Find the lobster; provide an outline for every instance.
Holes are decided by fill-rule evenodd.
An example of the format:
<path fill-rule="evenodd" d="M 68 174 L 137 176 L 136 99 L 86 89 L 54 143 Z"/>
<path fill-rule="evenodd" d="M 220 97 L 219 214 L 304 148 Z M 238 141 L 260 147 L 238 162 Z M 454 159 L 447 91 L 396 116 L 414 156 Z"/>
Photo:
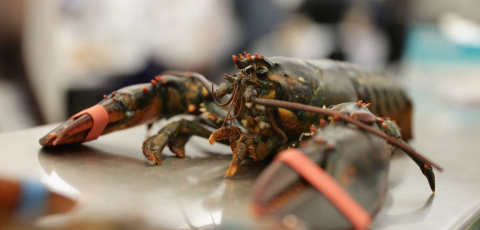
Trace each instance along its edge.
<path fill-rule="evenodd" d="M 403 143 L 399 128 L 394 121 L 377 117 L 360 101 L 357 103 L 344 103 L 330 107 L 329 110 L 337 112 L 341 115 L 351 117 L 363 123 L 359 128 L 350 124 L 332 116 L 321 118 L 321 127 L 312 129 L 311 137 L 306 140 L 301 140 L 301 147 L 296 149 L 288 149 L 278 154 L 275 161 L 268 166 L 257 179 L 253 194 L 253 213 L 258 216 L 272 215 L 281 219 L 284 224 L 291 228 L 298 228 L 303 225 L 313 229 L 367 229 L 372 219 L 380 209 L 387 191 L 387 183 L 390 158 L 398 148 L 388 143 L 385 139 L 392 141 L 392 138 Z M 432 191 L 435 192 L 435 176 L 431 167 L 417 156 L 409 154 L 427 178 Z M 389 137 L 384 139 L 379 131 L 384 133 Z M 315 112 L 326 113 L 316 108 Z"/>
<path fill-rule="evenodd" d="M 196 116 L 193 121 L 184 119 L 167 124 L 155 135 L 147 139 L 141 147 L 146 158 L 158 165 L 162 165 L 162 151 L 167 145 L 173 153 L 179 157 L 185 157 L 184 145 L 192 135 L 208 138 L 211 144 L 217 141 L 230 144 L 233 154 L 231 165 L 224 176 L 229 177 L 235 174 L 242 160 L 247 156 L 257 160 L 261 160 L 288 147 L 313 124 L 318 121 L 318 114 L 304 111 L 294 111 L 283 108 L 267 107 L 255 102 L 254 99 L 274 99 L 319 107 L 360 100 L 372 104 L 371 112 L 383 117 L 387 116 L 396 121 L 401 128 L 403 137 L 407 140 L 411 138 L 411 126 L 412 104 L 402 89 L 378 73 L 362 69 L 352 64 L 328 60 L 305 60 L 283 57 L 266 58 L 257 54 L 253 56 L 245 51 L 244 55 L 232 56 L 235 66 L 242 71 L 232 76 L 225 74 L 226 82 L 214 89 L 214 85 L 198 73 L 171 71 L 153 78 L 150 84 L 133 85 L 105 95 L 96 107 L 101 109 L 102 121 L 94 122 L 92 114 L 84 111 L 74 116 L 40 139 L 41 146 L 52 146 L 84 142 L 95 139 L 100 135 L 142 124 L 151 124 L 157 120 L 181 114 L 191 114 Z M 222 99 L 227 95 L 231 96 L 227 99 Z M 98 127 L 95 123 L 102 123 Z"/>
<path fill-rule="evenodd" d="M 362 187 L 361 183 L 375 184 L 372 194 L 354 198 L 367 207 L 367 212 L 375 214 L 385 193 L 389 154 L 387 149 L 400 148 L 416 162 L 434 190 L 434 179 L 433 168 L 442 169 L 418 153 L 401 140 L 400 136 L 407 140 L 412 138 L 411 129 L 412 104 L 403 89 L 378 73 L 365 70 L 352 64 L 328 60 L 303 60 L 285 57 L 266 58 L 257 54 L 253 55 L 246 53 L 232 56 L 236 68 L 240 70 L 237 74 L 223 76 L 226 81 L 218 87 L 199 73 L 168 71 L 155 77 L 150 83 L 130 86 L 111 93 L 95 106 L 75 115 L 40 139 L 40 144 L 45 147 L 77 143 L 93 140 L 101 135 L 143 124 L 150 126 L 157 120 L 181 114 L 195 115 L 193 120 L 183 119 L 169 123 L 157 133 L 144 141 L 142 151 L 146 158 L 158 165 L 162 165 L 162 151 L 167 146 L 177 157 L 185 157 L 185 145 L 192 135 L 208 138 L 210 145 L 219 142 L 230 145 L 233 155 L 225 177 L 234 176 L 246 155 L 258 161 L 288 149 L 306 145 L 301 152 L 319 152 L 308 157 L 324 160 L 318 164 L 327 163 L 348 171 L 347 165 L 358 164 L 358 156 L 352 156 L 349 149 L 370 145 L 383 150 L 370 152 L 368 148 L 362 150 L 364 163 L 375 167 L 360 165 L 358 177 L 348 177 L 354 181 L 346 184 L 346 190 Z M 260 185 L 256 197 L 257 207 L 267 204 L 289 186 L 296 183 L 305 184 L 291 171 L 270 174 L 288 178 L 274 182 L 266 173 L 282 167 L 273 164 L 257 183 L 271 185 L 269 192 L 263 192 L 267 187 Z M 368 110 L 357 113 L 350 108 L 352 117 L 343 115 L 345 111 L 326 110 L 321 107 L 337 105 L 360 100 L 363 107 L 369 107 L 373 114 L 396 121 L 395 125 L 387 120 L 382 130 L 372 126 L 380 121 Z M 315 142 L 323 132 L 330 141 L 352 140 L 352 144 L 341 142 L 345 151 L 341 153 L 341 157 L 324 159 L 325 147 Z M 340 125 L 329 126 L 314 136 L 316 128 L 325 125 L 324 114 L 329 115 L 333 120 L 340 119 L 381 138 L 373 139 L 348 126 Z M 326 151 L 331 151 L 334 146 L 326 145 Z M 301 189 L 297 191 L 311 191 L 308 189 Z M 387 147 L 387 143 L 396 147 Z M 342 139 L 344 131 L 346 136 Z"/>

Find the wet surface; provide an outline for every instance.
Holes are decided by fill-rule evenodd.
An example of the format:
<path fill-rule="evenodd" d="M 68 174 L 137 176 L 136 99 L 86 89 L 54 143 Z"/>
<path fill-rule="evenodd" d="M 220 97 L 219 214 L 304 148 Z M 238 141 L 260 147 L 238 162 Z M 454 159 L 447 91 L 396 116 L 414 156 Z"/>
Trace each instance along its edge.
<path fill-rule="evenodd" d="M 15 178 L 31 178 L 40 180 L 54 190 L 79 199 L 79 203 L 72 213 L 39 219 L 37 225 L 45 227 L 59 226 L 71 221 L 85 220 L 140 221 L 152 227 L 176 229 L 255 228 L 266 225 L 251 216 L 249 212 L 250 192 L 257 176 L 269 161 L 254 162 L 247 159 L 233 178 L 227 179 L 223 177 L 231 158 L 230 148 L 219 144 L 210 147 L 207 140 L 195 138 L 188 143 L 185 159 L 181 159 L 166 151 L 162 166 L 156 166 L 146 160 L 141 151 L 141 145 L 146 136 L 146 127 L 140 127 L 107 135 L 89 143 L 57 148 L 41 148 L 37 140 L 56 125 L 49 125 L 27 130 L 0 134 L 0 175 Z M 480 107 L 452 103 L 451 98 L 442 92 L 454 79 L 447 77 L 448 71 L 420 68 L 409 68 L 404 71 L 405 81 L 415 104 L 414 140 L 410 144 L 446 169 L 443 173 L 436 172 L 437 184 L 436 194 L 432 195 L 427 182 L 415 163 L 403 154 L 397 154 L 392 161 L 388 192 L 382 209 L 372 225 L 372 229 L 444 229 L 455 228 L 468 221 L 468 216 L 480 208 L 480 156 L 479 152 L 480 122 Z"/>

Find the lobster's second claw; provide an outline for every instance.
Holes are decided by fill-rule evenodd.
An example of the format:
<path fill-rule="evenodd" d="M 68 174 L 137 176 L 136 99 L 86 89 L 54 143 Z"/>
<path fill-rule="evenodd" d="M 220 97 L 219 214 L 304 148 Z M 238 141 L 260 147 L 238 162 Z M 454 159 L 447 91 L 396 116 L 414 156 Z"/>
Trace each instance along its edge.
<path fill-rule="evenodd" d="M 43 146 L 52 146 L 82 142 L 86 138 L 87 130 L 91 128 L 93 123 L 90 115 L 85 114 L 78 118 L 74 120 L 69 120 L 65 122 L 50 132 L 39 140 L 40 144 Z"/>
<path fill-rule="evenodd" d="M 63 123 L 40 139 L 39 141 L 42 146 L 53 146 L 77 143 L 80 143 L 84 141 L 88 133 L 93 126 L 94 122 L 92 118 L 89 114 L 84 114 L 75 119 L 70 119 Z M 125 105 L 131 101 L 124 98 L 119 103 L 119 99 L 112 97 L 104 100 L 99 103 L 101 105 L 106 109 L 109 119 L 107 126 L 102 134 L 105 134 L 120 129 L 126 128 L 130 126 L 128 123 L 131 119 L 126 118 L 128 109 Z"/>

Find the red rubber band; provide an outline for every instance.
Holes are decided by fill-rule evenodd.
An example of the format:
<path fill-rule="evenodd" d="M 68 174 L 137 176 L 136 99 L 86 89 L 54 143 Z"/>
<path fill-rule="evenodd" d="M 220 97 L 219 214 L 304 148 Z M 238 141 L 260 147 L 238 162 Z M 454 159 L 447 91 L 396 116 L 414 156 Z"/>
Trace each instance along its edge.
<path fill-rule="evenodd" d="M 355 229 L 367 229 L 371 222 L 371 215 L 360 205 L 326 172 L 298 149 L 290 148 L 279 154 L 275 159 L 275 161 L 282 161 L 286 163 L 328 199 L 332 204 L 336 206 L 341 213 L 351 222 Z"/>
<path fill-rule="evenodd" d="M 91 107 L 80 112 L 69 118 L 68 120 L 74 119 L 80 117 L 81 115 L 88 114 L 92 117 L 93 121 L 93 125 L 89 132 L 88 133 L 84 141 L 85 142 L 86 142 L 97 139 L 103 132 L 109 121 L 109 117 L 108 113 L 104 107 L 100 105 L 96 105 L 92 107 Z"/>

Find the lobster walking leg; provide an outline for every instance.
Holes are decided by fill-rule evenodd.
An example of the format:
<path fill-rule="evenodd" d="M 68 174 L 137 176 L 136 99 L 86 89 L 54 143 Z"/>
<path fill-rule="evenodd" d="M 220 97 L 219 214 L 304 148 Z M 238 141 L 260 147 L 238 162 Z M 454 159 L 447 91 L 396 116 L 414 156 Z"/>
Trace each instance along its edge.
<path fill-rule="evenodd" d="M 225 175 L 225 177 L 229 177 L 233 176 L 236 172 L 241 162 L 247 153 L 249 157 L 253 158 L 255 160 L 262 160 L 266 158 L 272 151 L 282 149 L 283 145 L 285 141 L 281 136 L 278 135 L 268 139 L 266 143 L 262 141 L 260 135 L 255 138 L 248 138 L 240 137 L 235 143 L 231 143 L 233 154 L 232 160 L 230 166 Z"/>
<path fill-rule="evenodd" d="M 247 151 L 248 145 L 251 145 L 251 141 L 248 141 L 248 143 L 244 143 L 243 139 L 239 139 L 236 144 L 233 153 L 232 161 L 231 162 L 229 168 L 226 172 L 225 177 L 229 177 L 233 176 L 236 172 L 240 164 L 244 158 Z"/>
<path fill-rule="evenodd" d="M 185 157 L 185 145 L 189 138 L 193 135 L 208 138 L 212 132 L 204 127 L 198 120 L 192 121 L 183 119 L 168 124 L 164 127 L 155 135 L 147 139 L 143 144 L 142 149 L 145 156 L 149 160 L 154 162 L 159 165 L 163 164 L 162 163 L 162 152 L 165 146 L 169 146 L 170 150 L 174 153 L 179 157 Z"/>

